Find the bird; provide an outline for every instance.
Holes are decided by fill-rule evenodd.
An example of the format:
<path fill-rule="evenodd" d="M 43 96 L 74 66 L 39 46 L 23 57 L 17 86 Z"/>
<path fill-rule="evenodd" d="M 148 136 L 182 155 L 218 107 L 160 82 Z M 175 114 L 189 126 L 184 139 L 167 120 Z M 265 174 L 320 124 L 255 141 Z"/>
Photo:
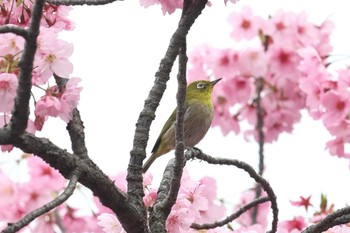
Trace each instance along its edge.
<path fill-rule="evenodd" d="M 188 85 L 186 89 L 184 123 L 184 142 L 185 148 L 189 148 L 193 147 L 203 139 L 210 127 L 214 114 L 214 108 L 212 98 L 212 93 L 214 86 L 223 78 L 220 78 L 213 81 L 203 80 L 194 81 Z M 145 173 L 156 159 L 174 149 L 175 149 L 175 126 L 177 111 L 177 107 L 175 109 L 165 123 L 159 135 L 151 152 L 152 153 L 148 160 L 144 164 L 142 168 L 142 172 Z"/>

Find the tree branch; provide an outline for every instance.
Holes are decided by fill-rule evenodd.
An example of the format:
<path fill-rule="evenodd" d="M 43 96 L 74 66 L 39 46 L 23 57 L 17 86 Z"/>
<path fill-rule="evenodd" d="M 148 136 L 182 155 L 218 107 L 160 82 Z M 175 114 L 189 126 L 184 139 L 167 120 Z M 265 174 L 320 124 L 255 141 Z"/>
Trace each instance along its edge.
<path fill-rule="evenodd" d="M 269 198 L 270 197 L 261 197 L 257 199 L 256 199 L 253 201 L 242 207 L 234 213 L 229 216 L 223 220 L 214 222 L 215 223 L 199 224 L 193 223 L 191 226 L 191 228 L 198 230 L 205 229 L 212 229 L 214 228 L 223 226 L 230 223 L 231 222 L 235 219 L 236 219 L 241 215 L 250 209 L 259 205 L 260 204 L 270 201 Z"/>
<path fill-rule="evenodd" d="M 0 33 L 11 33 L 15 34 L 19 36 L 22 36 L 23 38 L 27 38 L 27 34 L 28 35 L 26 30 L 22 28 L 15 25 L 11 25 L 7 24 L 8 25 L 1 25 L 0 28 Z"/>
<path fill-rule="evenodd" d="M 175 163 L 174 170 L 171 181 L 169 190 L 165 198 L 162 202 L 162 209 L 166 216 L 168 216 L 170 212 L 172 206 L 175 204 L 180 185 L 183 169 L 185 165 L 184 148 L 185 150 L 184 139 L 184 124 L 185 108 L 186 88 L 187 84 L 186 79 L 187 63 L 188 59 L 186 53 L 186 39 L 183 40 L 183 45 L 180 49 L 179 56 L 179 66 L 178 81 L 177 104 L 176 133 Z"/>
<path fill-rule="evenodd" d="M 167 166 L 163 175 L 163 178 L 159 187 L 158 192 L 157 199 L 150 214 L 150 228 L 152 232 L 166 232 L 165 223 L 173 205 L 175 204 L 180 186 L 183 169 L 185 165 L 184 150 L 185 149 L 183 140 L 184 132 L 185 99 L 186 95 L 186 79 L 187 61 L 188 59 L 186 53 L 186 40 L 184 37 L 183 44 L 179 50 L 179 70 L 177 78 L 178 80 L 177 105 L 176 128 L 176 142 L 175 153 L 174 166 Z"/>
<path fill-rule="evenodd" d="M 80 114 L 77 108 L 76 107 L 73 111 L 73 116 L 72 120 L 68 123 L 66 128 L 70 136 L 70 140 L 72 144 L 72 149 L 74 154 L 78 155 L 80 157 L 88 156 L 88 151 L 86 147 L 85 140 L 84 126 L 80 116 Z M 60 91 L 64 91 L 68 79 L 59 77 L 58 75 L 54 74 L 54 77 L 58 86 Z"/>
<path fill-rule="evenodd" d="M 166 88 L 166 83 L 169 79 L 169 75 L 173 66 L 175 60 L 177 56 L 183 40 L 186 36 L 195 20 L 201 13 L 207 2 L 207 0 L 195 0 L 185 15 L 181 19 L 177 28 L 170 41 L 168 48 L 164 57 L 161 61 L 159 68 L 155 75 L 156 77 L 154 85 L 150 91 L 148 96 L 145 102 L 144 107 L 139 116 L 136 126 L 133 144 L 133 148 L 130 153 L 130 160 L 129 162 L 127 179 L 128 183 L 128 201 L 136 206 L 140 207 L 141 214 L 146 220 L 146 211 L 144 207 L 142 209 L 143 203 L 143 196 L 144 196 L 142 184 L 142 163 L 146 155 L 145 151 L 149 137 L 149 132 L 151 123 L 154 119 L 156 110 Z M 147 226 L 146 222 L 143 223 Z"/>
<path fill-rule="evenodd" d="M 104 5 L 112 3 L 118 1 L 124 1 L 122 0 L 48 0 L 47 2 L 51 4 L 59 6 L 60 5 L 66 5 L 75 6 L 79 5 L 81 6 L 85 5 L 92 6 Z"/>
<path fill-rule="evenodd" d="M 258 132 L 259 157 L 259 167 L 258 174 L 262 176 L 264 171 L 264 147 L 265 137 L 263 129 L 264 125 L 264 117 L 262 105 L 261 100 L 261 96 L 263 89 L 263 77 L 262 79 L 261 77 L 257 79 L 255 83 L 256 87 L 256 98 L 254 102 L 255 102 L 256 108 L 257 122 L 256 129 Z M 255 223 L 257 222 L 258 209 L 256 206 L 252 212 L 252 222 Z M 255 198 L 256 198 L 260 197 L 262 192 L 261 188 L 258 184 L 255 188 Z"/>
<path fill-rule="evenodd" d="M 79 167 L 82 173 L 79 182 L 91 190 L 94 195 L 98 197 L 103 205 L 109 208 L 116 214 L 124 229 L 128 232 L 145 232 L 145 228 L 141 224 L 142 220 L 134 206 L 129 203 L 124 193 L 115 186 L 114 182 L 110 180 L 88 156 L 79 157 L 64 150 L 58 147 L 49 140 L 45 138 L 41 138 L 26 132 L 21 137 L 12 137 L 10 130 L 4 127 L 0 129 L 0 144 L 11 144 L 27 153 L 32 153 L 40 157 L 51 166 L 59 171 L 65 178 L 69 179 L 72 171 Z"/>
<path fill-rule="evenodd" d="M 11 124 L 10 123 L 13 135 L 20 135 L 26 130 L 29 114 L 29 107 L 30 93 L 32 82 L 31 84 L 34 57 L 37 47 L 37 38 L 39 34 L 40 21 L 45 0 L 36 0 L 34 3 L 32 12 L 31 17 L 31 22 L 29 27 L 27 31 L 27 36 L 25 37 L 25 41 L 24 50 L 21 57 L 19 67 L 20 67 L 20 71 L 18 79 L 18 85 L 16 94 L 15 101 L 12 111 Z"/>
<path fill-rule="evenodd" d="M 211 164 L 235 166 L 247 172 L 251 178 L 252 178 L 258 183 L 259 183 L 264 190 L 267 194 L 271 203 L 271 207 L 273 214 L 272 228 L 271 228 L 270 232 L 272 233 L 277 231 L 278 215 L 278 208 L 276 199 L 277 199 L 275 194 L 268 181 L 258 174 L 256 172 L 250 165 L 242 161 L 232 159 L 222 158 L 218 158 L 212 157 L 195 148 L 186 151 L 185 155 L 187 159 L 191 159 L 196 158 L 203 160 Z"/>
<path fill-rule="evenodd" d="M 81 172 L 79 168 L 77 168 L 77 169 L 73 171 L 69 181 L 68 185 L 62 194 L 61 194 L 53 200 L 50 202 L 35 210 L 34 210 L 26 215 L 20 220 L 16 223 L 10 224 L 1 232 L 4 233 L 11 233 L 16 232 L 26 226 L 38 217 L 50 211 L 66 201 L 73 193 L 78 182 L 78 180 L 81 174 Z"/>
<path fill-rule="evenodd" d="M 349 206 L 338 210 L 331 214 L 330 214 L 323 219 L 319 222 L 318 223 L 308 227 L 301 232 L 303 233 L 316 233 L 323 232 L 335 226 L 348 223 L 350 222 L 350 206 Z"/>

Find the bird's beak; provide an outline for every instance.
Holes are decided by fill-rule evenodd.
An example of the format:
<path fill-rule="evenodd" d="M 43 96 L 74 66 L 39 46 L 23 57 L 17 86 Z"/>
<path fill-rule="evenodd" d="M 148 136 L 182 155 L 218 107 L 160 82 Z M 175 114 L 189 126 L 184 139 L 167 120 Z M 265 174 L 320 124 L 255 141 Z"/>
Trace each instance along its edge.
<path fill-rule="evenodd" d="M 211 82 L 210 82 L 212 86 L 213 86 L 221 80 L 223 78 L 220 78 L 215 80 Z"/>

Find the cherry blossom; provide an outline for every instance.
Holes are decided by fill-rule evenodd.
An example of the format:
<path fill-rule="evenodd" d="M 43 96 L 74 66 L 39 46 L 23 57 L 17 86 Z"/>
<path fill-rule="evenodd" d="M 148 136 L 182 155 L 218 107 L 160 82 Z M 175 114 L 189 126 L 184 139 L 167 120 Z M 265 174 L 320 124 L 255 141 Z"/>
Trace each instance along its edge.
<path fill-rule="evenodd" d="M 18 84 L 18 80 L 16 76 L 16 75 L 9 73 L 1 73 L 0 76 L 0 100 L 1 98 L 0 105 L 0 112 L 6 113 L 10 113 L 14 103 L 14 99 L 16 94 L 16 89 Z"/>
<path fill-rule="evenodd" d="M 231 35 L 235 40 L 247 39 L 249 40 L 259 35 L 259 30 L 261 27 L 261 22 L 263 20 L 259 17 L 254 15 L 250 7 L 243 7 L 241 12 L 235 12 L 231 14 L 228 20 L 229 20 L 230 24 L 232 24 L 233 28 Z"/>

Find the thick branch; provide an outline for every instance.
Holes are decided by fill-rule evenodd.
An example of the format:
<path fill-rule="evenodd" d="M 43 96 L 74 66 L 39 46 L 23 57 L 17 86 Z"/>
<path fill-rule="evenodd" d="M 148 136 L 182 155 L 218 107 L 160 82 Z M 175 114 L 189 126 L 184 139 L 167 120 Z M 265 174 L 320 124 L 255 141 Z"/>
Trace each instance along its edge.
<path fill-rule="evenodd" d="M 185 38 L 179 52 L 179 72 L 177 77 L 178 79 L 177 105 L 176 128 L 176 136 L 175 159 L 175 165 L 170 167 L 168 165 L 163 175 L 163 178 L 159 187 L 157 201 L 153 206 L 152 211 L 150 214 L 150 228 L 152 232 L 162 232 L 166 231 L 165 226 L 165 222 L 171 210 L 171 207 L 175 204 L 180 186 L 183 169 L 185 165 L 184 150 L 185 149 L 183 140 L 184 134 L 184 118 L 185 112 L 186 82 L 187 59 L 186 50 L 186 41 Z"/>
<path fill-rule="evenodd" d="M 68 185 L 62 194 L 61 194 L 56 198 L 50 202 L 39 208 L 31 212 L 26 215 L 19 221 L 13 224 L 8 224 L 10 225 L 1 232 L 4 233 L 11 233 L 16 232 L 26 226 L 38 217 L 50 211 L 66 201 L 72 195 L 74 191 L 81 173 L 80 169 L 78 168 L 72 172 L 72 176 L 71 177 Z"/>
<path fill-rule="evenodd" d="M 235 159 L 219 158 L 212 157 L 203 153 L 203 152 L 197 149 L 193 148 L 194 149 L 188 150 L 186 151 L 185 155 L 187 159 L 196 158 L 203 160 L 211 164 L 224 165 L 232 165 L 244 170 L 248 173 L 250 177 L 254 179 L 257 183 L 259 183 L 264 190 L 267 194 L 271 203 L 271 206 L 273 214 L 272 228 L 270 232 L 276 232 L 277 230 L 278 216 L 278 208 L 276 199 L 277 199 L 275 194 L 268 181 L 258 174 L 256 172 L 250 165 L 242 161 L 236 160 Z"/>
<path fill-rule="evenodd" d="M 20 73 L 18 79 L 18 85 L 15 100 L 14 106 L 12 110 L 11 124 L 11 128 L 15 135 L 20 135 L 26 130 L 29 114 L 29 105 L 32 75 L 34 56 L 36 52 L 37 46 L 37 38 L 39 34 L 40 21 L 45 0 L 36 0 L 34 3 L 31 18 L 31 22 L 27 32 L 23 53 L 20 60 Z"/>
<path fill-rule="evenodd" d="M 130 153 L 131 157 L 129 162 L 127 179 L 128 183 L 128 200 L 136 206 L 142 208 L 143 204 L 142 198 L 144 196 L 142 184 L 142 163 L 146 155 L 145 149 L 148 141 L 151 122 L 154 120 L 155 112 L 166 88 L 166 83 L 169 79 L 169 75 L 183 40 L 186 36 L 195 20 L 204 8 L 208 0 L 197 0 L 194 1 L 184 17 L 182 17 L 176 30 L 172 37 L 168 48 L 164 57 L 161 61 L 159 69 L 156 73 L 156 80 L 145 102 L 144 107 L 139 116 L 136 126 L 133 147 Z M 146 219 L 146 212 L 143 207 L 141 215 Z"/>
<path fill-rule="evenodd" d="M 11 135 L 10 131 L 6 128 L 0 128 L 0 144 L 11 144 L 27 153 L 32 153 L 40 157 L 51 166 L 59 171 L 65 178 L 69 179 L 72 172 L 78 167 L 81 169 L 82 174 L 79 180 L 79 182 L 88 188 L 100 199 L 101 203 L 115 212 L 119 220 L 123 225 L 124 229 L 128 232 L 145 232 L 145 228 L 142 228 L 141 222 L 141 218 L 136 210 L 127 200 L 125 194 L 116 187 L 113 181 L 110 180 L 89 157 L 85 156 L 82 158 L 68 152 L 58 147 L 46 138 L 39 138 L 29 133 L 25 133 L 21 136 L 14 139 Z"/>
<path fill-rule="evenodd" d="M 223 220 L 214 222 L 214 223 L 203 224 L 199 224 L 193 223 L 191 226 L 191 228 L 198 230 L 203 229 L 212 229 L 218 227 L 224 226 L 224 225 L 228 224 L 250 209 L 254 207 L 257 207 L 258 205 L 269 201 L 269 197 L 261 197 L 257 199 L 242 207 L 237 211 L 229 216 Z"/>
<path fill-rule="evenodd" d="M 176 132 L 176 138 L 175 159 L 175 163 L 174 172 L 172 176 L 170 187 L 169 191 L 166 197 L 163 201 L 162 208 L 164 213 L 168 216 L 170 212 L 171 208 L 175 203 L 180 186 L 181 177 L 182 177 L 183 168 L 185 165 L 184 148 L 185 150 L 184 139 L 184 126 L 185 106 L 186 88 L 187 84 L 186 79 L 187 63 L 188 59 L 186 53 L 186 41 L 184 38 L 183 45 L 180 49 L 179 56 L 179 66 L 178 81 L 177 104 L 177 109 Z"/>
<path fill-rule="evenodd" d="M 329 215 L 316 224 L 308 227 L 304 230 L 303 229 L 302 233 L 316 233 L 323 232 L 335 226 L 348 223 L 350 222 L 350 206 L 340 209 Z"/>

